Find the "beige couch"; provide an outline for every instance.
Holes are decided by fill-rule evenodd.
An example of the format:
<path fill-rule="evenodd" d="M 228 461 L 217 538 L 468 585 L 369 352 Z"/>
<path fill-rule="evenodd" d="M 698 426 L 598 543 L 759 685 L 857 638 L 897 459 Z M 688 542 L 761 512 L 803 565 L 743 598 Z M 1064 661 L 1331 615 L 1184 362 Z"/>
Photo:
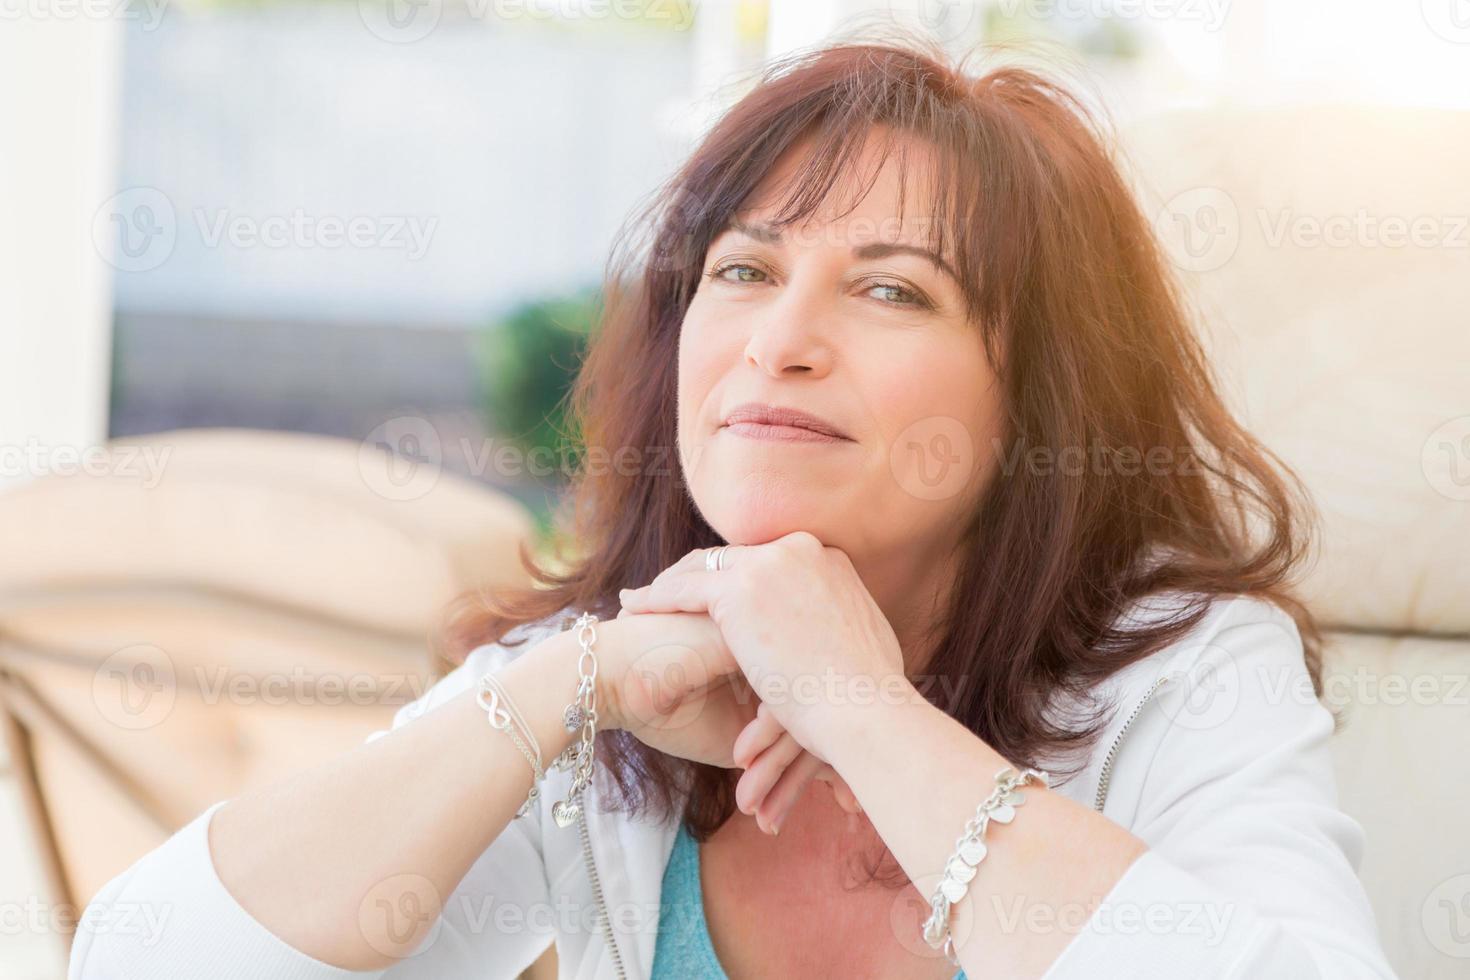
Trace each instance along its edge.
<path fill-rule="evenodd" d="M 1369 835 L 1362 870 L 1390 956 L 1403 978 L 1470 977 L 1470 550 L 1470 187 L 1462 163 L 1470 157 L 1470 112 L 1318 107 L 1278 111 L 1208 110 L 1154 118 L 1130 131 L 1126 146 L 1142 193 L 1194 297 L 1231 396 L 1253 429 L 1305 478 L 1323 514 L 1323 547 L 1307 583 L 1315 608 L 1330 627 L 1328 697 L 1348 707 L 1336 754 L 1342 805 L 1363 823 Z"/>
<path fill-rule="evenodd" d="M 209 804 L 353 748 L 443 671 L 427 641 L 447 599 L 464 588 L 526 582 L 516 552 L 534 533 L 529 511 L 508 496 L 424 464 L 394 463 L 376 446 L 322 437 L 240 430 L 196 430 L 114 442 L 104 475 L 46 476 L 0 495 L 0 534 L 7 556 L 0 568 L 0 703 L 11 757 L 54 901 L 83 904 L 109 879 Z M 144 462 L 145 446 L 159 466 Z"/>

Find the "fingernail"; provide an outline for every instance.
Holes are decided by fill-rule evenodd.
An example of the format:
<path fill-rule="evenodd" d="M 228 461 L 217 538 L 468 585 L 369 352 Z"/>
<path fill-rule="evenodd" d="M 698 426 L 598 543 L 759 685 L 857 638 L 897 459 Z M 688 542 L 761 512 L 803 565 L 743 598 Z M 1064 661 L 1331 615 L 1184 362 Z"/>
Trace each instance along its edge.
<path fill-rule="evenodd" d="M 771 835 L 774 836 L 778 835 L 781 825 L 782 821 L 778 821 L 772 825 L 771 830 Z"/>

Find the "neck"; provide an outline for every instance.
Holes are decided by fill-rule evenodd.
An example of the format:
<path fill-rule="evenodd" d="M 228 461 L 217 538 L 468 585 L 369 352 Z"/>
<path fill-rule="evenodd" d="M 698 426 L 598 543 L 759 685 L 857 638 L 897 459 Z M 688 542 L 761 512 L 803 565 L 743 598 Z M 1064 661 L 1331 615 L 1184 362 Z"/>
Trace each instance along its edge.
<path fill-rule="evenodd" d="M 939 556 L 921 549 L 906 548 L 899 552 L 882 556 L 866 556 L 862 562 L 854 561 L 854 567 L 895 633 L 903 654 L 906 674 L 911 677 L 921 671 L 932 655 L 936 637 L 930 635 L 935 622 L 943 615 L 958 564 L 958 556 L 952 552 Z"/>

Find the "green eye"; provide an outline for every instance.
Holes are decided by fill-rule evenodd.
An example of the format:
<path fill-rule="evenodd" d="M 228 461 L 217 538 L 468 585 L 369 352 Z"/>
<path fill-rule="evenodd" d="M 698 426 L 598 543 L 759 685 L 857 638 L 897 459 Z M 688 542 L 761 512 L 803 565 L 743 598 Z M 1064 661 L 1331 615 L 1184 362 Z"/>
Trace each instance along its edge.
<path fill-rule="evenodd" d="M 738 263 L 730 263 L 713 269 L 709 274 L 709 278 L 735 282 L 756 282 L 761 281 L 760 277 L 765 275 L 762 271 L 750 265 Z M 736 279 L 729 279 L 724 274 L 730 271 L 734 271 L 738 274 Z"/>
<path fill-rule="evenodd" d="M 912 289 L 897 283 L 876 283 L 868 288 L 869 294 L 882 301 L 894 305 L 910 305 L 922 308 L 929 308 L 931 304 L 921 295 Z"/>
<path fill-rule="evenodd" d="M 889 302 L 906 303 L 914 301 L 914 296 L 911 291 L 895 284 L 878 284 L 872 287 L 870 291 L 882 291 L 880 297 Z"/>

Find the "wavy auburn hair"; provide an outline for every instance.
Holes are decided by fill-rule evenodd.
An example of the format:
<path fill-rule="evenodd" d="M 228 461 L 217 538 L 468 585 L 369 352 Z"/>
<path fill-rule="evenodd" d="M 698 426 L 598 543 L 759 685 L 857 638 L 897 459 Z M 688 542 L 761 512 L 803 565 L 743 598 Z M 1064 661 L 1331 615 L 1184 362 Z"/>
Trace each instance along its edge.
<path fill-rule="evenodd" d="M 719 118 L 691 156 L 622 232 L 609 260 L 598 327 L 570 396 L 570 418 L 586 448 L 560 513 L 558 546 L 575 549 L 558 571 L 542 568 L 522 549 L 536 587 L 460 597 L 447 613 L 445 637 L 449 659 L 570 606 L 615 617 L 617 589 L 644 585 L 690 550 L 725 543 L 699 514 L 678 468 L 675 377 L 681 323 L 697 287 L 708 245 L 789 146 L 810 135 L 814 145 L 782 200 L 775 223 L 810 217 L 874 131 L 915 138 L 938 150 L 939 174 L 930 208 L 938 246 L 960 269 L 967 308 L 1001 381 L 1006 459 L 1069 448 L 1134 453 L 1134 465 L 1086 466 L 1067 473 L 1023 465 L 997 473 L 958 532 L 963 554 L 925 674 L 966 680 L 943 709 L 1015 764 L 1093 745 L 1114 705 L 1098 703 L 1083 728 L 1058 724 L 1047 709 L 1057 694 L 1083 695 L 1097 682 L 1189 632 L 1217 595 L 1257 594 L 1285 608 L 1299 626 L 1314 687 L 1321 696 L 1320 633 L 1289 578 L 1309 547 L 1311 500 L 1293 473 L 1236 421 L 1225 407 L 1162 251 L 1113 159 L 1107 135 L 1085 104 L 1057 81 L 1012 65 L 972 74 L 924 41 L 847 41 L 772 63 L 742 98 Z M 734 812 L 735 771 L 700 765 L 655 751 L 624 732 L 602 732 L 598 757 L 616 781 L 617 806 L 686 818 L 696 839 L 705 839 Z M 1118 617 L 1144 596 L 1179 591 L 1189 600 L 1178 614 L 1140 629 L 1124 629 Z M 1160 446 L 1176 466 L 1143 465 Z M 640 466 L 617 466 L 619 449 L 637 453 Z"/>

